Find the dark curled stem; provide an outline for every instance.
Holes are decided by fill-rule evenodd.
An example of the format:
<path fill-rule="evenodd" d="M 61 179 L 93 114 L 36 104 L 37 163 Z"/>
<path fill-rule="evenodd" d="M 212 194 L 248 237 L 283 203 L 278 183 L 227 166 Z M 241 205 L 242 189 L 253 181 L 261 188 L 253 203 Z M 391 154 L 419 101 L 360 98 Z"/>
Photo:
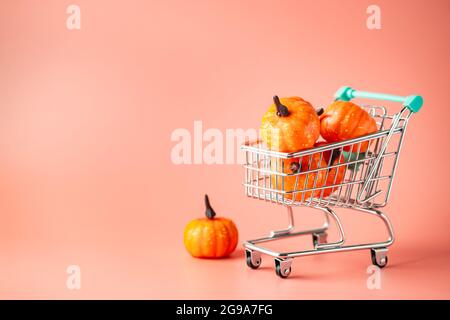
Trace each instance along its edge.
<path fill-rule="evenodd" d="M 316 109 L 316 113 L 319 117 L 320 116 L 324 113 L 324 109 L 322 108 L 318 108 L 320 109 Z"/>
<path fill-rule="evenodd" d="M 208 195 L 206 193 L 205 196 L 205 204 L 206 208 L 205 215 L 206 215 L 208 219 L 213 219 L 216 215 L 216 214 L 213 208 L 211 207 Z"/>
<path fill-rule="evenodd" d="M 300 165 L 299 162 L 294 162 L 290 164 L 290 169 L 292 172 L 293 173 L 298 173 L 300 169 Z"/>
<path fill-rule="evenodd" d="M 277 111 L 277 115 L 280 117 L 285 117 L 290 115 L 288 114 L 290 114 L 288 109 L 285 105 L 281 104 L 279 97 L 275 95 L 273 98 L 274 104 L 276 105 Z"/>

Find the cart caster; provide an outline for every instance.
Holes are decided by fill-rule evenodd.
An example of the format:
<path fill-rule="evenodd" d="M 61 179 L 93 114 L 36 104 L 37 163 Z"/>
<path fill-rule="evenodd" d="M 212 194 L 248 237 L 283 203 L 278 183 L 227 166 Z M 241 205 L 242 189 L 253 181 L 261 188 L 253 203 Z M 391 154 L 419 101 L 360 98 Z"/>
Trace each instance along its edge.
<path fill-rule="evenodd" d="M 320 233 L 315 233 L 312 235 L 313 239 L 313 243 L 314 247 L 317 247 L 317 245 L 324 244 L 328 243 L 327 242 L 327 234 L 326 232 L 322 232 Z"/>
<path fill-rule="evenodd" d="M 383 268 L 387 265 L 388 261 L 387 253 L 388 249 L 386 248 L 379 248 L 375 249 L 371 249 L 371 257 L 373 265 L 375 265 L 381 268 Z"/>
<path fill-rule="evenodd" d="M 291 273 L 291 269 L 292 259 L 285 260 L 275 259 L 275 270 L 277 275 L 282 278 L 287 278 Z"/>
<path fill-rule="evenodd" d="M 246 260 L 247 266 L 253 269 L 256 269 L 260 267 L 262 260 L 261 256 L 259 252 L 253 251 L 247 249 L 246 252 Z"/>

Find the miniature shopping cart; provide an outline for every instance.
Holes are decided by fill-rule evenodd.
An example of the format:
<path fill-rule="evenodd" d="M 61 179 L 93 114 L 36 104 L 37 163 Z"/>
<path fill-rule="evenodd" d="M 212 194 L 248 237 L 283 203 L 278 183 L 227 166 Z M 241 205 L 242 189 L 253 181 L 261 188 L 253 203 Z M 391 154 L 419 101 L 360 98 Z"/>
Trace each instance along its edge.
<path fill-rule="evenodd" d="M 370 249 L 373 264 L 382 268 L 388 264 L 387 249 L 394 241 L 394 233 L 391 223 L 386 214 L 380 211 L 388 202 L 407 125 L 412 113 L 418 112 L 423 103 L 422 97 L 415 95 L 404 97 L 385 94 L 357 91 L 344 86 L 334 95 L 337 100 L 349 101 L 354 98 L 362 98 L 384 100 L 402 103 L 403 107 L 399 113 L 388 115 L 386 108 L 379 106 L 363 106 L 377 123 L 378 131 L 374 133 L 349 140 L 329 144 L 293 153 L 285 153 L 268 150 L 261 141 L 246 142 L 242 147 L 246 155 L 244 187 L 247 196 L 287 207 L 289 225 L 285 230 L 272 231 L 269 236 L 244 242 L 246 261 L 249 268 L 256 269 L 262 264 L 261 253 L 274 257 L 276 274 L 282 278 L 290 276 L 293 258 L 308 255 L 366 249 Z M 349 208 L 378 217 L 383 221 L 389 236 L 387 240 L 382 242 L 347 245 L 343 226 L 336 212 L 336 208 Z M 326 219 L 323 225 L 316 229 L 297 231 L 294 226 L 293 206 L 303 206 L 320 210 Z M 259 244 L 284 238 L 304 235 L 312 235 L 313 249 L 290 252 L 276 252 Z M 329 159 L 326 167 L 311 166 L 312 158 L 318 156 L 322 159 L 327 152 L 339 155 L 339 161 Z M 322 174 L 329 175 L 333 170 L 342 172 L 343 176 L 337 181 L 337 174 L 325 184 L 316 184 L 321 170 Z M 338 239 L 327 242 L 327 232 L 331 218 L 338 230 Z M 285 169 L 294 159 L 300 163 L 310 163 L 306 167 L 291 173 Z M 325 191 L 332 187 L 332 193 Z"/>

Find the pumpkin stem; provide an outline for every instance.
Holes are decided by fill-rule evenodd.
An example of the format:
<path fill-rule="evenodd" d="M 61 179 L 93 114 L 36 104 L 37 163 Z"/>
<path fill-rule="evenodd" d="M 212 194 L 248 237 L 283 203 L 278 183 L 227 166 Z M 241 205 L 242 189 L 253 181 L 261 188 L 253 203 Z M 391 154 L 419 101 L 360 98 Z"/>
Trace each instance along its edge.
<path fill-rule="evenodd" d="M 276 106 L 277 110 L 277 115 L 280 117 L 285 117 L 289 115 L 290 114 L 288 109 L 285 105 L 281 104 L 279 97 L 275 95 L 273 98 L 273 100 Z"/>
<path fill-rule="evenodd" d="M 205 196 L 205 204 L 206 208 L 205 215 L 206 215 L 208 219 L 213 219 L 216 215 L 216 214 L 213 208 L 211 207 L 208 195 L 206 193 Z"/>
<path fill-rule="evenodd" d="M 320 109 L 316 109 L 316 112 L 318 116 L 320 116 L 324 113 L 324 109 L 322 108 L 318 108 Z"/>
<path fill-rule="evenodd" d="M 334 165 L 335 160 L 336 160 L 340 157 L 341 153 L 341 150 L 339 149 L 334 149 L 333 151 L 332 149 L 331 156 L 330 165 Z M 331 171 L 330 167 L 328 170 L 329 171 Z M 335 168 L 338 169 L 338 167 Z"/>
<path fill-rule="evenodd" d="M 340 156 L 341 154 L 341 150 L 339 149 L 334 149 L 332 152 L 331 161 L 332 165 L 336 159 L 337 160 Z"/>
<path fill-rule="evenodd" d="M 290 164 L 290 168 L 293 174 L 294 173 L 298 173 L 300 169 L 301 166 L 300 166 L 299 162 L 293 162 Z"/>

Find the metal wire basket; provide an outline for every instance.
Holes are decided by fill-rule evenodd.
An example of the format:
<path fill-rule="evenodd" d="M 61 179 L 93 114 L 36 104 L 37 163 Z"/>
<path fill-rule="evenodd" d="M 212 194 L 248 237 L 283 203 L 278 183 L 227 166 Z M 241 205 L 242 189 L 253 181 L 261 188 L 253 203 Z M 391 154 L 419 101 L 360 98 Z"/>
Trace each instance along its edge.
<path fill-rule="evenodd" d="M 272 231 L 269 236 L 245 242 L 247 265 L 255 270 L 261 265 L 261 253 L 275 257 L 276 274 L 285 279 L 291 272 L 292 258 L 300 256 L 331 252 L 365 249 L 371 249 L 372 263 L 383 268 L 387 263 L 387 247 L 393 243 L 394 237 L 392 226 L 387 216 L 379 210 L 388 203 L 402 145 L 408 122 L 412 114 L 419 111 L 424 101 L 420 96 L 413 95 L 406 97 L 358 91 L 343 86 L 335 95 L 336 99 L 348 101 L 354 98 L 364 98 L 384 100 L 404 103 L 400 112 L 390 115 L 383 106 L 363 106 L 376 121 L 378 129 L 375 133 L 345 141 L 328 144 L 297 152 L 285 153 L 268 150 L 261 141 L 246 142 L 242 147 L 247 157 L 244 166 L 245 174 L 244 183 L 246 196 L 286 206 L 288 211 L 289 226 L 286 230 Z M 389 233 L 389 239 L 382 242 L 362 244 L 344 245 L 346 240 L 342 224 L 334 209 L 339 207 L 353 209 L 374 215 L 382 219 Z M 318 229 L 294 231 L 293 206 L 304 206 L 321 210 L 325 215 L 325 224 Z M 256 245 L 286 237 L 312 234 L 314 249 L 291 252 L 278 252 Z M 330 217 L 336 224 L 339 236 L 339 240 L 328 243 L 326 232 L 329 226 Z"/>

